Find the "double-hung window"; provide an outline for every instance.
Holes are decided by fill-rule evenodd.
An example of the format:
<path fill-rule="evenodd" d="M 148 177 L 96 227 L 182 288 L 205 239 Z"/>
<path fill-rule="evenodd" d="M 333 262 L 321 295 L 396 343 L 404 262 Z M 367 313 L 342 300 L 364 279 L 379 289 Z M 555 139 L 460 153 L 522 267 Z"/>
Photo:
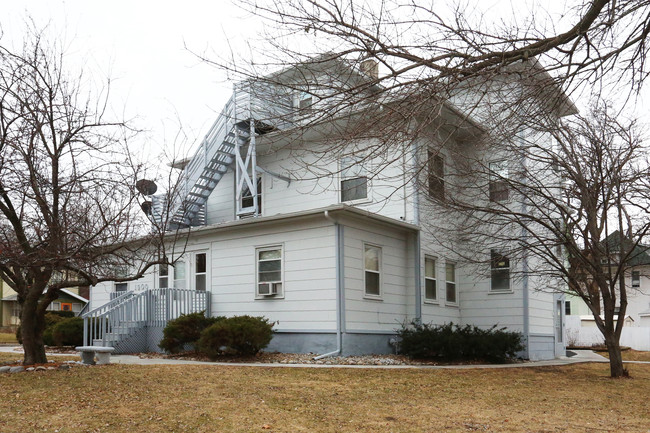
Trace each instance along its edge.
<path fill-rule="evenodd" d="M 456 265 L 452 263 L 446 263 L 446 302 L 448 303 L 457 304 L 458 302 L 456 280 Z"/>
<path fill-rule="evenodd" d="M 490 201 L 494 202 L 507 201 L 509 197 L 508 181 L 509 175 L 508 167 L 506 161 L 489 162 L 489 197 Z"/>
<path fill-rule="evenodd" d="M 346 202 L 368 199 L 368 180 L 365 167 L 361 158 L 349 157 L 345 157 L 341 159 L 341 181 L 340 185 L 341 193 L 341 202 Z"/>
<path fill-rule="evenodd" d="M 306 111 L 311 109 L 312 107 L 313 99 L 312 94 L 308 91 L 310 90 L 308 90 L 300 92 L 298 99 L 298 106 L 301 111 Z"/>
<path fill-rule="evenodd" d="M 444 157 L 429 150 L 427 154 L 428 156 L 428 193 L 429 197 L 443 200 L 445 196 L 444 166 Z"/>
<path fill-rule="evenodd" d="M 206 291 L 207 267 L 207 253 L 196 253 L 194 256 L 194 271 L 195 290 Z"/>
<path fill-rule="evenodd" d="M 425 257 L 425 301 L 437 301 L 437 291 L 436 268 L 436 259 L 429 257 Z"/>
<path fill-rule="evenodd" d="M 259 297 L 283 296 L 282 246 L 274 246 L 272 247 L 258 248 L 256 251 L 256 265 L 257 269 L 256 296 Z"/>
<path fill-rule="evenodd" d="M 159 264 L 158 267 L 158 288 L 168 288 L 169 286 L 169 265 L 167 264 Z"/>
<path fill-rule="evenodd" d="M 508 257 L 498 251 L 493 249 L 491 252 L 491 291 L 497 292 L 510 291 L 510 261 Z"/>
<path fill-rule="evenodd" d="M 256 193 L 255 198 L 252 192 L 246 183 L 244 183 L 240 204 L 241 212 L 247 214 L 254 213 L 255 204 L 257 204 L 257 212 L 260 216 L 262 213 L 262 177 L 258 175 L 256 182 Z"/>
<path fill-rule="evenodd" d="M 381 248 L 370 245 L 364 245 L 364 274 L 365 296 L 376 297 L 381 296 Z"/>
<path fill-rule="evenodd" d="M 173 287 L 177 289 L 186 289 L 186 264 L 184 259 L 178 259 L 174 265 L 174 283 Z"/>
<path fill-rule="evenodd" d="M 631 274 L 631 286 L 634 288 L 640 288 L 641 284 L 640 283 L 640 272 L 638 271 L 632 271 Z"/>

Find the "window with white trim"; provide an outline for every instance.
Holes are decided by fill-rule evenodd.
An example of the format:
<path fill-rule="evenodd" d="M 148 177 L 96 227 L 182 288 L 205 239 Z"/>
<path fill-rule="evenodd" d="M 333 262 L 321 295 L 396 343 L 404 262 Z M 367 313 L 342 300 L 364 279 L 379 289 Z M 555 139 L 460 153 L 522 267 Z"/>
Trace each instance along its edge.
<path fill-rule="evenodd" d="M 445 267 L 446 271 L 446 302 L 455 304 L 458 302 L 457 297 L 456 274 L 456 265 L 453 263 L 446 263 Z"/>
<path fill-rule="evenodd" d="M 125 292 L 127 291 L 128 283 L 124 282 L 118 282 L 114 283 L 114 291 L 117 292 Z"/>
<path fill-rule="evenodd" d="M 425 301 L 437 301 L 437 291 L 436 268 L 436 260 L 431 257 L 425 256 Z"/>
<path fill-rule="evenodd" d="M 257 193 L 254 198 L 250 189 L 246 183 L 243 185 L 241 198 L 240 203 L 240 209 L 243 211 L 248 211 L 252 214 L 254 212 L 255 200 L 257 203 L 257 211 L 260 216 L 262 213 L 262 176 L 258 176 L 256 185 Z M 243 215 L 241 217 L 251 216 L 249 215 Z"/>
<path fill-rule="evenodd" d="M 632 271 L 631 274 L 631 286 L 634 288 L 640 288 L 641 284 L 640 279 L 640 272 L 638 271 Z"/>
<path fill-rule="evenodd" d="M 508 181 L 509 175 L 507 161 L 496 161 L 489 163 L 489 200 L 493 202 L 508 201 L 509 197 Z"/>
<path fill-rule="evenodd" d="M 490 290 L 496 292 L 510 291 L 510 261 L 508 257 L 496 250 L 492 249 L 491 252 L 491 283 Z"/>
<path fill-rule="evenodd" d="M 256 297 L 277 297 L 283 295 L 283 265 L 282 267 L 283 251 L 282 246 L 271 246 L 273 247 L 258 248 L 256 251 Z"/>
<path fill-rule="evenodd" d="M 167 264 L 159 264 L 158 267 L 158 287 L 161 288 L 168 288 L 169 286 L 169 265 Z"/>
<path fill-rule="evenodd" d="M 362 158 L 350 157 L 343 157 L 341 160 L 341 180 L 340 184 L 341 194 L 341 202 L 346 202 L 368 199 L 368 182 L 367 173 Z"/>
<path fill-rule="evenodd" d="M 365 289 L 364 292 L 366 296 L 375 297 L 381 296 L 381 248 L 371 245 L 364 245 L 364 285 Z"/>
<path fill-rule="evenodd" d="M 184 259 L 180 259 L 175 262 L 174 267 L 174 283 L 173 287 L 177 289 L 186 289 L 186 264 Z"/>
<path fill-rule="evenodd" d="M 195 271 L 194 275 L 195 285 L 194 290 L 204 291 L 206 290 L 207 270 L 207 253 L 196 253 L 194 256 L 194 269 Z"/>
<path fill-rule="evenodd" d="M 445 196 L 444 167 L 444 157 L 430 150 L 427 151 L 428 158 L 428 193 L 429 197 L 443 200 Z"/>
<path fill-rule="evenodd" d="M 571 315 L 571 301 L 567 300 L 565 300 L 565 315 Z"/>
<path fill-rule="evenodd" d="M 309 92 L 309 88 L 305 91 L 301 91 L 298 98 L 298 106 L 300 110 L 309 110 L 312 108 L 313 100 L 312 94 Z"/>

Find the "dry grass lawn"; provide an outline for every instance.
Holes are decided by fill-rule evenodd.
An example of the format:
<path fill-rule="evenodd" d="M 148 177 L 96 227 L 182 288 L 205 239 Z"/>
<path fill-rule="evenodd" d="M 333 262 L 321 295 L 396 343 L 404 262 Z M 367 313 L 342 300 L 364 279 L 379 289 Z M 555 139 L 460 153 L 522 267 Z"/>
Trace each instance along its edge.
<path fill-rule="evenodd" d="M 622 351 L 622 356 L 624 361 L 643 361 L 650 362 L 650 352 L 646 351 L 639 351 L 629 349 L 631 350 L 626 350 Z M 608 358 L 609 356 L 608 351 L 602 351 L 604 352 L 599 351 L 598 354 Z"/>
<path fill-rule="evenodd" d="M 0 343 L 4 343 L 17 344 L 17 341 L 14 333 L 10 333 L 2 332 L 0 334 Z"/>
<path fill-rule="evenodd" d="M 439 432 L 505 431 L 516 432 L 647 432 L 650 425 L 647 396 L 650 385 L 650 365 L 629 365 L 633 379 L 609 380 L 607 364 L 584 364 L 564 367 L 449 370 L 393 370 L 194 366 L 132 366 L 116 365 L 74 368 L 68 371 L 52 371 L 1 376 L 0 432 L 56 431 L 60 433 L 73 432 Z"/>

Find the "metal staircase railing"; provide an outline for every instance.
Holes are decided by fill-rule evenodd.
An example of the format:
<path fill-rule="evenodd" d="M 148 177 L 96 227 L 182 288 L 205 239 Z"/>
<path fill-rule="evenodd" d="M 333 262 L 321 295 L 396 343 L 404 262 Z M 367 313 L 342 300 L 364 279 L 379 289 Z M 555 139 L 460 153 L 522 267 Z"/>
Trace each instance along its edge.
<path fill-rule="evenodd" d="M 151 289 L 140 292 L 127 292 L 117 297 L 108 303 L 84 314 L 84 345 L 115 346 L 126 340 L 145 327 L 164 327 L 168 321 L 177 318 L 183 314 L 205 311 L 206 316 L 210 316 L 210 292 L 184 289 L 163 288 L 159 289 Z"/>
<path fill-rule="evenodd" d="M 248 144 L 250 138 L 250 129 L 251 121 L 260 126 L 260 130 L 284 129 L 291 125 L 292 98 L 287 89 L 278 88 L 271 85 L 243 83 L 236 86 L 233 93 L 220 114 L 202 141 L 199 148 L 194 156 L 185 167 L 179 183 L 179 187 L 171 199 L 171 203 L 167 206 L 164 196 L 153 196 L 153 215 L 160 223 L 166 210 L 169 211 L 169 228 L 181 227 L 200 224 L 205 218 L 205 205 L 210 195 L 236 157 L 236 148 Z"/>

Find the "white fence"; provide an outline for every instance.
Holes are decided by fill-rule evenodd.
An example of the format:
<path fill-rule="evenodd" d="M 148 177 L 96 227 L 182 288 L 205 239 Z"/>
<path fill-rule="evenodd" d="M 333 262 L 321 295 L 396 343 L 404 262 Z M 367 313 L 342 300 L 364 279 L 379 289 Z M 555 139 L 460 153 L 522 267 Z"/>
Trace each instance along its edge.
<path fill-rule="evenodd" d="M 605 343 L 601 332 L 594 326 L 583 327 L 579 316 L 566 316 L 566 327 L 565 332 L 567 345 L 588 346 Z M 621 336 L 620 343 L 623 346 L 627 346 L 635 350 L 650 351 L 650 327 L 644 327 L 624 326 Z"/>

